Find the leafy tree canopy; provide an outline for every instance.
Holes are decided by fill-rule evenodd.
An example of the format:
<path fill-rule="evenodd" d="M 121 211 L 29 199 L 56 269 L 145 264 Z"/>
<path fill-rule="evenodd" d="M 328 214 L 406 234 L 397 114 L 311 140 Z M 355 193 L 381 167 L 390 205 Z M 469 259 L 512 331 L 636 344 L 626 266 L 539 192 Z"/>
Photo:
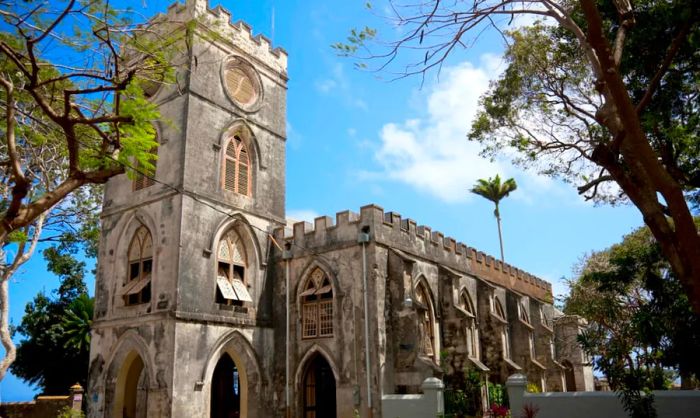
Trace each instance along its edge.
<path fill-rule="evenodd" d="M 60 285 L 50 296 L 41 291 L 25 308 L 25 314 L 14 332 L 23 337 L 17 348 L 17 357 L 11 368 L 12 373 L 31 384 L 38 385 L 44 394 L 53 395 L 61 395 L 67 393 L 69 387 L 77 382 L 86 388 L 89 359 L 90 326 L 93 313 L 93 299 L 88 296 L 84 279 L 85 275 L 85 263 L 76 259 L 74 254 L 57 247 L 51 247 L 43 251 L 49 270 L 60 278 Z"/>
<path fill-rule="evenodd" d="M 99 207 L 102 184 L 112 177 L 124 173 L 134 175 L 134 166 L 145 172 L 153 171 L 157 143 L 153 123 L 159 119 L 157 105 L 148 100 L 160 84 L 175 82 L 174 67 L 182 63 L 189 33 L 187 24 L 176 26 L 161 19 L 139 24 L 133 23 L 131 9 L 114 9 L 106 0 L 0 0 L 0 143 L 0 338 L 6 354 L 0 363 L 0 381 L 14 359 L 15 348 L 9 333 L 8 308 L 8 282 L 22 264 L 28 261 L 40 240 L 61 240 L 67 247 L 83 240 L 95 241 L 98 222 L 88 215 Z M 38 310 L 45 305 L 41 298 L 36 301 Z"/>
<path fill-rule="evenodd" d="M 649 406 L 639 394 L 650 390 L 667 388 L 671 379 L 680 376 L 685 387 L 693 387 L 700 372 L 700 360 L 696 354 L 700 348 L 700 316 L 694 313 L 687 297 L 648 228 L 644 227 L 626 236 L 622 242 L 603 251 L 591 253 L 583 262 L 577 278 L 570 282 L 570 294 L 564 301 L 564 312 L 580 315 L 589 320 L 589 328 L 580 338 L 581 347 L 593 358 L 593 365 L 607 377 L 613 389 L 621 391 L 629 409 L 643 415 Z"/>

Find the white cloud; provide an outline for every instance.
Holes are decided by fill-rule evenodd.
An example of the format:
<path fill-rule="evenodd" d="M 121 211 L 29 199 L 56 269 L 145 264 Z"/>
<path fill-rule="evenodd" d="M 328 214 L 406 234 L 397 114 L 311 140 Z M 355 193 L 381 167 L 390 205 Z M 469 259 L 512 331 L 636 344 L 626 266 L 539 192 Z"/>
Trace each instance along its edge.
<path fill-rule="evenodd" d="M 316 211 L 309 209 L 292 209 L 288 210 L 286 216 L 288 225 L 291 226 L 292 223 L 304 221 L 312 223 L 314 222 L 314 219 L 320 216 Z"/>
<path fill-rule="evenodd" d="M 328 93 L 332 90 L 335 89 L 338 83 L 335 80 L 331 79 L 326 79 L 322 80 L 318 80 L 315 84 L 316 89 L 320 92 L 323 93 Z"/>
<path fill-rule="evenodd" d="M 352 88 L 350 81 L 345 73 L 345 70 L 342 64 L 336 63 L 331 71 L 331 77 L 319 80 L 314 83 L 315 88 L 320 94 L 329 95 L 333 95 L 339 98 L 346 106 L 353 107 L 363 110 L 368 110 L 368 105 L 364 100 L 358 97 L 358 90 Z"/>
<path fill-rule="evenodd" d="M 478 99 L 488 88 L 489 78 L 496 63 L 492 55 L 483 58 L 481 67 L 476 67 L 468 62 L 443 69 L 442 81 L 429 89 L 427 101 L 427 114 L 419 119 L 410 119 L 400 123 L 386 123 L 380 133 L 380 147 L 374 156 L 383 167 L 384 175 L 391 179 L 406 183 L 448 202 L 462 201 L 468 198 L 468 188 L 476 179 L 498 173 L 506 174 L 506 167 L 499 163 L 492 163 L 478 156 L 479 145 L 467 141 L 465 135 L 477 110 Z"/>
<path fill-rule="evenodd" d="M 303 137 L 301 135 L 293 126 L 288 120 L 286 126 L 287 144 L 293 149 L 299 149 L 303 141 Z"/>
<path fill-rule="evenodd" d="M 530 203 L 534 194 L 540 195 L 561 187 L 558 183 L 515 168 L 508 162 L 501 160 L 492 162 L 479 156 L 480 145 L 467 140 L 466 135 L 476 114 L 480 96 L 487 91 L 490 80 L 498 76 L 505 67 L 500 57 L 487 53 L 481 57 L 479 66 L 466 62 L 443 69 L 440 82 L 428 88 L 427 97 L 424 101 L 424 113 L 420 118 L 408 119 L 401 123 L 386 123 L 379 133 L 380 142 L 374 157 L 382 167 L 382 173 L 363 173 L 363 177 L 370 180 L 385 178 L 405 183 L 446 202 L 459 202 L 467 200 L 472 196 L 467 190 L 480 178 L 491 177 L 498 174 L 504 177 L 515 177 L 521 187 L 512 195 Z"/>

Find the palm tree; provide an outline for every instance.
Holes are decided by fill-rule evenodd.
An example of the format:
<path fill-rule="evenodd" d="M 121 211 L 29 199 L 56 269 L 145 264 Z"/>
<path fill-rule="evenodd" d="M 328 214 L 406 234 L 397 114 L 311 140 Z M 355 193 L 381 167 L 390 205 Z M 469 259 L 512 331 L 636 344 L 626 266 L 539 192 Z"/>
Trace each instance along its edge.
<path fill-rule="evenodd" d="M 62 323 L 65 335 L 67 338 L 64 347 L 73 349 L 79 352 L 83 351 L 88 352 L 90 344 L 90 333 L 94 311 L 94 298 L 89 297 L 85 292 L 74 299 L 65 313 Z"/>
<path fill-rule="evenodd" d="M 494 178 L 482 179 L 478 179 L 476 184 L 470 189 L 470 192 L 477 194 L 495 203 L 494 215 L 497 221 L 501 256 L 501 261 L 504 262 L 504 256 L 501 227 L 501 221 L 499 209 L 499 202 L 513 191 L 517 189 L 517 184 L 513 178 L 508 179 L 502 183 L 498 174 Z"/>

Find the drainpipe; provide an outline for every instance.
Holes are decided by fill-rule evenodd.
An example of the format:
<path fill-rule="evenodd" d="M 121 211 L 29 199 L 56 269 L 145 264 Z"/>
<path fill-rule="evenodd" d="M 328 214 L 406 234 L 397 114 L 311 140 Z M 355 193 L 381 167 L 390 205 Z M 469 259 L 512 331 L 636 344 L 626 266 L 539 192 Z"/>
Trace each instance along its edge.
<path fill-rule="evenodd" d="M 286 248 L 283 254 L 283 258 L 285 261 L 285 278 L 286 300 L 286 335 L 285 333 L 286 341 L 285 348 L 286 352 L 285 377 L 285 397 L 286 417 L 291 418 L 290 395 L 290 384 L 289 380 L 290 366 L 290 261 L 292 257 L 290 249 L 291 246 L 288 242 L 285 247 Z"/>
<path fill-rule="evenodd" d="M 369 320 L 368 297 L 367 263 L 366 246 L 370 239 L 369 230 L 369 226 L 364 226 L 358 236 L 358 242 L 362 244 L 362 263 L 363 283 L 364 315 L 364 329 L 366 370 L 367 400 L 367 417 L 372 418 L 372 398 L 370 360 L 369 333 Z"/>

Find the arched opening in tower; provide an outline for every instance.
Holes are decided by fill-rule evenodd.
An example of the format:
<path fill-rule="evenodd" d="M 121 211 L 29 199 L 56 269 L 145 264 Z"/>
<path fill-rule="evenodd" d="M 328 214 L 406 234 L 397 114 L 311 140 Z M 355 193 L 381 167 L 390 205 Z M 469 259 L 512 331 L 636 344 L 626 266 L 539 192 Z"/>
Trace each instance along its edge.
<path fill-rule="evenodd" d="M 126 358 L 119 373 L 117 380 L 115 410 L 114 416 L 120 418 L 145 418 L 147 413 L 148 390 L 147 385 L 147 377 L 144 371 L 144 363 L 141 357 L 133 351 Z"/>
<path fill-rule="evenodd" d="M 232 358 L 225 352 L 221 357 L 216 366 L 212 377 L 211 394 L 211 418 L 237 418 L 241 417 L 241 404 L 242 382 L 240 378 L 238 367 Z"/>
<path fill-rule="evenodd" d="M 336 418 L 336 384 L 332 369 L 328 363 L 322 355 L 315 355 L 309 362 L 304 373 L 302 394 L 303 400 L 303 418 Z"/>

